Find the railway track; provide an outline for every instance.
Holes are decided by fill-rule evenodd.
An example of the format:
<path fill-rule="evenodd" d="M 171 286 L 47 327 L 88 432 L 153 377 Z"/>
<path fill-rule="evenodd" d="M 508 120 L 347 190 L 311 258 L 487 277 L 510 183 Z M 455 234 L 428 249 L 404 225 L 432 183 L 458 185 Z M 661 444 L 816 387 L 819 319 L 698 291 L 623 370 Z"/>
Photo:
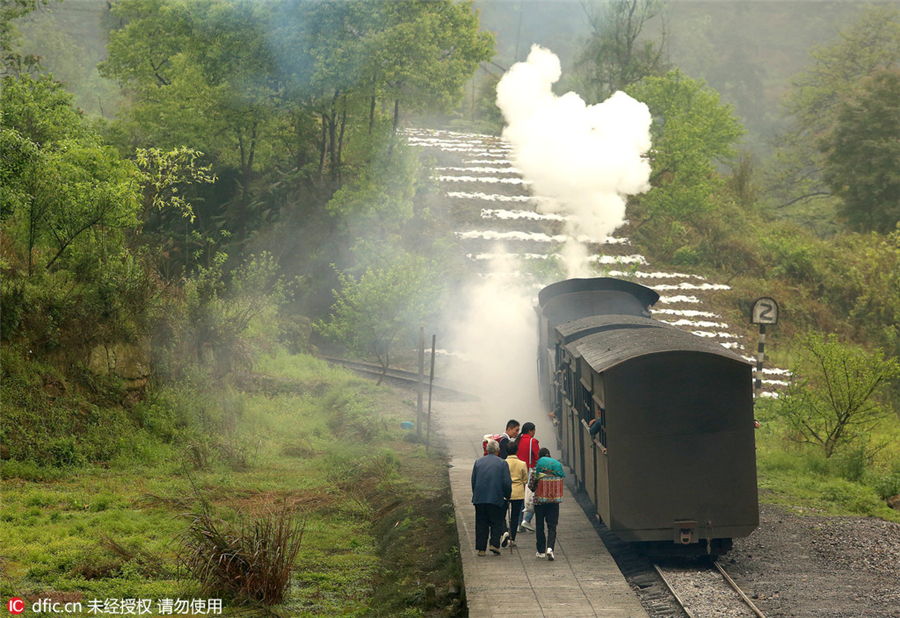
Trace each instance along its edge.
<path fill-rule="evenodd" d="M 416 388 L 419 380 L 418 373 L 399 369 L 389 368 L 386 373 L 380 365 L 331 357 L 322 357 L 331 364 L 339 365 L 366 377 L 379 380 L 383 375 L 385 381 L 408 388 Z M 433 393 L 445 396 L 450 396 L 457 400 L 478 400 L 477 396 L 465 391 L 463 386 L 441 378 L 435 378 L 433 386 Z M 429 385 L 429 375 L 425 374 L 423 384 L 427 392 Z"/>
<path fill-rule="evenodd" d="M 728 574 L 720 564 L 715 562 L 710 565 L 674 566 L 664 566 L 654 563 L 654 568 L 686 614 L 690 618 L 766 618 Z"/>

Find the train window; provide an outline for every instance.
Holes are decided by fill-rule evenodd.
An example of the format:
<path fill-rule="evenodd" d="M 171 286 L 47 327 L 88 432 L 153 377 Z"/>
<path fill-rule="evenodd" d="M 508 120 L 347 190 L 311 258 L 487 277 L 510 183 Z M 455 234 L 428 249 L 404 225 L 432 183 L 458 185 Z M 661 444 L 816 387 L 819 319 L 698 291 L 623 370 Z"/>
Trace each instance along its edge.
<path fill-rule="evenodd" d="M 608 446 L 607 442 L 606 419 L 606 414 L 605 409 L 594 402 L 595 414 L 598 423 L 600 423 L 600 429 L 597 435 L 598 440 L 604 448 Z"/>
<path fill-rule="evenodd" d="M 591 392 L 582 384 L 579 384 L 580 398 L 578 409 L 579 415 L 584 421 L 589 423 L 594 418 Z"/>

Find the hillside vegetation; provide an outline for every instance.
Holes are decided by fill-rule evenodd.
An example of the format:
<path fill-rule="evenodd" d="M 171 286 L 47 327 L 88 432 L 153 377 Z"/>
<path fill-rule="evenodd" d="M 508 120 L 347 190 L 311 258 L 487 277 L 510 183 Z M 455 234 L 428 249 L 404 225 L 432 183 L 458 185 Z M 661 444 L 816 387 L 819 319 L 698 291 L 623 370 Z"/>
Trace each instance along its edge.
<path fill-rule="evenodd" d="M 313 358 L 322 347 L 393 363 L 412 347 L 420 325 L 434 322 L 470 275 L 428 160 L 406 145 L 401 128 L 426 125 L 499 132 L 503 122 L 493 101 L 495 41 L 467 2 L 176 0 L 120 0 L 110 3 L 3 0 L 1 15 L 3 65 L 0 179 L 0 304 L 4 595 L 74 600 L 220 595 L 233 605 L 274 607 L 294 615 L 434 615 L 459 613 L 452 518 L 443 463 L 397 429 L 408 412 L 397 396 L 329 369 Z M 689 61 L 678 67 L 664 37 L 691 30 L 687 20 L 667 35 L 620 18 L 639 8 L 651 24 L 665 5 L 656 0 L 620 0 L 594 5 L 573 71 L 590 99 L 621 89 L 645 102 L 653 113 L 652 190 L 629 201 L 627 236 L 653 262 L 727 281 L 716 310 L 733 323 L 746 323 L 752 299 L 771 295 L 783 311 L 768 348 L 774 361 L 794 370 L 794 384 L 780 398 L 759 404 L 761 485 L 773 501 L 896 518 L 886 505 L 900 490 L 900 9 L 893 5 L 855 6 L 833 38 L 819 41 L 789 83 L 764 80 L 765 93 L 785 103 L 776 147 L 745 152 L 763 118 L 740 118 L 714 87 L 729 88 L 728 101 L 751 85 L 699 79 Z M 246 565 L 219 578 L 202 567 L 217 555 L 203 538 L 233 544 Z M 103 48 L 82 54 L 61 24 L 77 6 L 79 31 L 94 32 Z M 269 541 L 281 543 L 280 559 L 254 561 Z M 97 92 L 97 104 L 74 105 Z"/>

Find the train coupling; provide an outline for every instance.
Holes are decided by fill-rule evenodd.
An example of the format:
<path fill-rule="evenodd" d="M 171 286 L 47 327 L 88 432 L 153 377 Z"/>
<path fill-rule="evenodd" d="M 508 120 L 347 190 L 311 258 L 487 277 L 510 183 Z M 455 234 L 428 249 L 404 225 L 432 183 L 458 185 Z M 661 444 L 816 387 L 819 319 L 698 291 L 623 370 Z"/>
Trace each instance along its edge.
<path fill-rule="evenodd" d="M 687 545 L 697 541 L 696 534 L 696 521 L 674 521 L 675 542 L 683 545 Z"/>

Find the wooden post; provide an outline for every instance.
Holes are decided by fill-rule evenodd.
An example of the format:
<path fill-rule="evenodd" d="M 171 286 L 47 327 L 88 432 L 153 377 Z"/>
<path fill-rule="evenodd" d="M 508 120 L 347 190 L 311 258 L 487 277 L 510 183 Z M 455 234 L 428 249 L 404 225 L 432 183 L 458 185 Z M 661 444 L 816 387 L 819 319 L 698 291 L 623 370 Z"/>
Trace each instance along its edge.
<path fill-rule="evenodd" d="M 436 347 L 436 335 L 433 334 L 432 339 L 432 348 L 429 387 L 428 402 L 427 431 L 426 429 L 426 453 L 430 444 L 430 429 L 431 419 L 432 399 L 435 363 Z"/>
<path fill-rule="evenodd" d="M 418 367 L 417 403 L 417 414 L 416 421 L 417 439 L 421 441 L 421 424 L 423 413 L 423 392 L 424 370 L 424 327 L 420 328 Z"/>
<path fill-rule="evenodd" d="M 765 357 L 766 329 L 766 325 L 773 325 L 777 324 L 779 311 L 777 302 L 773 299 L 768 297 L 763 297 L 756 300 L 753 304 L 751 311 L 751 323 L 759 324 L 759 339 L 756 368 L 755 372 L 754 395 L 754 403 L 758 402 L 761 394 L 763 375 L 763 365 Z"/>
<path fill-rule="evenodd" d="M 759 339 L 757 357 L 755 383 L 755 397 L 758 402 L 762 388 L 763 368 L 765 353 L 766 325 L 760 322 L 759 327 Z"/>

